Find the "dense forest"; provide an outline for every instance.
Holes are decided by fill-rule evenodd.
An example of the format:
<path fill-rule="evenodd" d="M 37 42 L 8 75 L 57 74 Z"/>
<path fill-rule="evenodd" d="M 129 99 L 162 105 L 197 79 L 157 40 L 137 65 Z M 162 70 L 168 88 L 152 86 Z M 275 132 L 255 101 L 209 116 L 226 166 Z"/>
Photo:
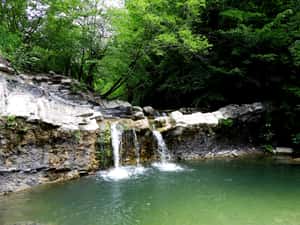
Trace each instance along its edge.
<path fill-rule="evenodd" d="M 268 107 L 262 132 L 262 138 L 266 145 L 286 144 L 292 146 L 299 146 L 300 138 L 300 0 L 294 0 L 159 0 L 126 0 L 126 7 L 114 8 L 104 7 L 102 1 L 92 0 L 2 0 L 0 4 L 0 54 L 9 59 L 17 71 L 36 73 L 46 73 L 50 71 L 77 79 L 82 85 L 76 89 L 88 89 L 99 93 L 102 97 L 111 99 L 120 98 L 137 105 L 152 105 L 158 108 L 196 107 L 202 110 L 212 110 L 227 104 L 251 103 L 257 101 L 265 102 Z"/>

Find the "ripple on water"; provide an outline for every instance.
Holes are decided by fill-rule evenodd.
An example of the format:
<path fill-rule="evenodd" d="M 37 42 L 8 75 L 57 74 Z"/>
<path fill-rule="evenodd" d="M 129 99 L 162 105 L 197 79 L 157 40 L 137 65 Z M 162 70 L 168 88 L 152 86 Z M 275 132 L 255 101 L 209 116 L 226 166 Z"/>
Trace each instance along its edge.
<path fill-rule="evenodd" d="M 132 166 L 123 166 L 125 167 L 120 167 L 111 169 L 106 171 L 102 171 L 98 173 L 104 180 L 109 181 L 117 181 L 126 179 L 135 178 L 139 176 L 139 175 L 143 175 L 148 169 L 141 166 L 136 166 L 138 167 Z"/>
<path fill-rule="evenodd" d="M 161 171 L 170 172 L 174 172 L 183 171 L 184 169 L 180 166 L 174 163 L 164 162 L 156 162 L 151 165 Z"/>

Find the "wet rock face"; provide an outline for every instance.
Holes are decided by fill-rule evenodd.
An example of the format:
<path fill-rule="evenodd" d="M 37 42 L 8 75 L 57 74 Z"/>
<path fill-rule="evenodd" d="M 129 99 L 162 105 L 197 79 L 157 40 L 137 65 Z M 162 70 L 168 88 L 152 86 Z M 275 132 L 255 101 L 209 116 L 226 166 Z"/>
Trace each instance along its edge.
<path fill-rule="evenodd" d="M 130 119 L 119 119 L 118 122 L 119 126 L 122 130 L 122 135 L 120 145 L 120 160 L 122 165 L 135 165 L 139 162 L 141 163 L 150 162 L 159 159 L 156 150 L 156 144 L 149 126 L 149 121 L 146 119 L 138 121 L 134 121 Z M 113 166 L 114 162 L 113 161 L 112 140 L 111 133 L 111 124 L 117 122 L 114 120 L 112 121 L 106 120 L 99 124 L 100 128 L 97 140 L 97 155 L 99 162 L 99 164 L 102 169 L 106 169 Z"/>
<path fill-rule="evenodd" d="M 0 57 L 0 194 L 25 189 L 40 184 L 65 180 L 75 178 L 94 171 L 100 168 L 105 169 L 113 166 L 113 158 L 111 138 L 111 122 L 118 122 L 123 128 L 123 133 L 120 154 L 122 164 L 136 164 L 138 155 L 141 163 L 160 159 L 157 150 L 157 142 L 153 135 L 154 128 L 162 132 L 174 159 L 192 159 L 218 157 L 222 155 L 227 156 L 237 156 L 243 153 L 243 149 L 252 145 L 250 138 L 253 134 L 251 127 L 255 127 L 257 119 L 263 110 L 263 105 L 259 103 L 248 105 L 231 105 L 210 113 L 203 113 L 192 110 L 178 111 L 161 114 L 150 106 L 142 108 L 120 100 L 110 101 L 104 100 L 91 92 L 82 90 L 79 83 L 71 79 L 52 73 L 48 75 L 9 75 L 9 62 L 2 62 Z"/>
<path fill-rule="evenodd" d="M 256 111 L 238 114 L 231 114 L 231 118 L 226 117 L 215 122 L 211 122 L 210 114 L 208 118 L 209 123 L 204 124 L 202 120 L 200 124 L 193 124 L 189 123 L 182 127 L 182 123 L 177 123 L 173 124 L 173 128 L 164 132 L 165 138 L 170 150 L 175 158 L 184 160 L 213 158 L 226 157 L 239 157 L 245 155 L 250 155 L 263 154 L 263 152 L 257 150 L 256 146 L 258 146 L 258 139 L 257 130 L 262 123 L 261 118 L 262 107 L 258 107 Z M 201 121 L 204 115 L 200 115 Z"/>
<path fill-rule="evenodd" d="M 151 130 L 145 130 L 141 132 L 137 132 L 133 129 L 129 129 L 125 131 L 124 132 L 122 136 L 122 142 L 121 155 L 122 165 L 133 165 L 137 164 L 137 157 L 140 157 L 139 161 L 142 163 L 150 162 L 152 161 L 159 160 L 159 156 L 156 150 L 157 149 L 157 145 L 154 138 Z M 138 146 L 136 145 L 135 140 L 134 141 L 135 136 L 133 132 L 136 132 L 138 144 Z"/>
<path fill-rule="evenodd" d="M 123 118 L 132 117 L 132 107 L 129 103 L 122 101 L 106 101 L 87 91 L 82 91 L 76 81 L 54 73 L 46 75 L 27 75 L 23 74 L 11 76 L 6 70 L 0 68 L 0 189 L 0 193 L 22 190 L 38 184 L 75 178 L 81 175 L 89 173 L 101 168 L 108 168 L 112 162 L 112 155 L 110 139 L 110 135 L 106 137 L 104 143 L 101 143 L 102 128 L 100 123 L 106 119 Z M 101 148 L 105 149 L 106 161 L 101 161 Z M 8 63 L 4 64 L 8 69 Z"/>
<path fill-rule="evenodd" d="M 95 141 L 97 133 L 88 131 L 74 131 L 62 130 L 52 125 L 41 122 L 28 122 L 21 118 L 9 117 L 1 117 L 0 122 L 0 193 L 5 193 L 25 189 L 38 184 L 68 179 L 77 177 L 82 174 L 86 174 L 97 169 L 99 164 L 96 157 Z"/>

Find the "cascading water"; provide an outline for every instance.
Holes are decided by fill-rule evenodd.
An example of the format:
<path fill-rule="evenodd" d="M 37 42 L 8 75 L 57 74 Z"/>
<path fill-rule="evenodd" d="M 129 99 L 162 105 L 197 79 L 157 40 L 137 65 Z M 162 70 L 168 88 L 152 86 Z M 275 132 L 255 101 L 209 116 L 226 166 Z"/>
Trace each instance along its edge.
<path fill-rule="evenodd" d="M 153 132 L 153 136 L 154 136 L 157 142 L 157 146 L 158 152 L 160 155 L 160 161 L 158 164 L 157 162 L 152 164 L 152 165 L 162 171 L 177 171 L 182 170 L 182 168 L 174 163 L 169 162 L 170 159 L 171 161 L 171 156 L 169 153 L 169 151 L 161 133 L 159 131 L 155 130 Z"/>
<path fill-rule="evenodd" d="M 114 166 L 116 169 L 120 167 L 120 147 L 122 144 L 122 133 L 123 133 L 121 129 L 119 128 L 117 123 L 113 123 L 111 126 L 111 136 L 113 152 L 114 160 Z"/>
<path fill-rule="evenodd" d="M 106 180 L 113 180 L 115 181 L 123 179 L 127 179 L 131 177 L 132 176 L 144 173 L 145 169 L 144 168 L 140 166 L 140 161 L 139 156 L 138 154 L 137 161 L 137 167 L 130 166 L 126 166 L 126 167 L 121 165 L 120 166 L 121 162 L 120 152 L 122 144 L 122 137 L 123 131 L 121 126 L 117 123 L 113 123 L 111 126 L 111 136 L 113 152 L 114 164 L 114 168 L 108 171 L 101 172 L 100 175 Z M 136 150 L 136 152 L 140 152 L 139 145 L 135 131 L 134 134 L 134 142 Z"/>
<path fill-rule="evenodd" d="M 171 158 L 169 152 L 168 154 L 168 149 L 162 135 L 159 131 L 155 130 L 154 129 L 153 134 L 157 142 L 157 145 L 158 151 L 160 155 L 161 164 L 162 163 L 166 163 L 168 159 L 169 161 Z"/>

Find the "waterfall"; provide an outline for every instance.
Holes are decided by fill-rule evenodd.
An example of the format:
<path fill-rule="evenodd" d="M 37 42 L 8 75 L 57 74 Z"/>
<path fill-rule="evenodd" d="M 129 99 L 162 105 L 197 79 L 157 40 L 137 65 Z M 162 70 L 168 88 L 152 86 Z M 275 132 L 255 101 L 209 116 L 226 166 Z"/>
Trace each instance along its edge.
<path fill-rule="evenodd" d="M 119 129 L 118 124 L 119 123 L 113 123 L 111 126 L 111 134 L 112 144 L 113 152 L 114 162 L 114 166 L 115 168 L 119 168 L 120 166 L 120 147 L 122 144 L 122 133 L 123 133 L 121 129 Z"/>
<path fill-rule="evenodd" d="M 120 125 L 116 122 L 111 125 L 111 136 L 113 152 L 114 162 L 114 168 L 108 171 L 106 171 L 100 172 L 100 175 L 106 180 L 111 181 L 119 181 L 117 180 L 127 179 L 133 176 L 136 176 L 142 174 L 147 170 L 140 166 L 140 154 L 139 156 L 140 147 L 135 130 L 134 133 L 134 142 L 137 158 L 137 167 L 129 166 L 124 166 L 120 165 L 121 160 L 120 153 L 121 148 L 122 144 L 122 140 L 123 130 Z"/>
<path fill-rule="evenodd" d="M 180 171 L 184 169 L 174 163 L 169 162 L 170 158 L 171 160 L 171 154 L 170 156 L 169 151 L 161 133 L 159 131 L 155 130 L 153 130 L 153 135 L 155 138 L 157 142 L 157 149 L 160 155 L 160 162 L 158 163 L 153 163 L 152 165 L 162 171 Z"/>
<path fill-rule="evenodd" d="M 122 137 L 123 131 L 120 127 L 120 125 L 116 122 L 111 124 L 111 138 L 113 154 L 114 162 L 114 168 L 108 171 L 101 172 L 101 176 L 105 179 L 110 180 L 119 180 L 128 178 L 130 175 L 126 169 L 124 167 L 120 166 L 120 148 L 122 144 Z"/>
<path fill-rule="evenodd" d="M 171 157 L 168 151 L 167 145 L 166 144 L 161 133 L 159 131 L 155 130 L 154 129 L 153 134 L 157 142 L 158 147 L 158 151 L 160 155 L 161 164 L 162 163 L 166 163 L 169 159 L 170 161 Z"/>
<path fill-rule="evenodd" d="M 135 129 L 133 129 L 133 134 L 134 144 L 136 155 L 136 160 L 137 166 L 140 166 L 140 145 L 138 141 L 137 135 Z"/>

